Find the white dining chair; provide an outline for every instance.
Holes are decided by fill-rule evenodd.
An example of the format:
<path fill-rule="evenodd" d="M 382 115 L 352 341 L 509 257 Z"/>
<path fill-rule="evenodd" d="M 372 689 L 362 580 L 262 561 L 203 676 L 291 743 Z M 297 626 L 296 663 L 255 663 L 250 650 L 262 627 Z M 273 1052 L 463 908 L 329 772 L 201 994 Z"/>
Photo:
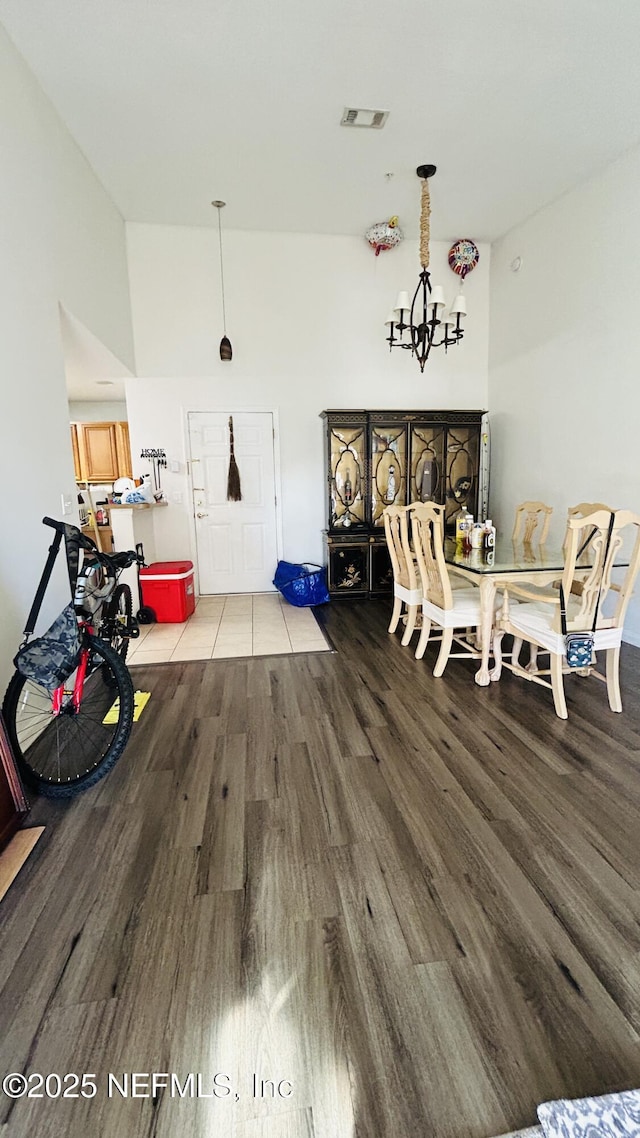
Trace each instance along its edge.
<path fill-rule="evenodd" d="M 433 638 L 440 641 L 440 649 L 433 673 L 436 678 L 443 674 L 449 658 L 469 657 L 479 660 L 478 628 L 480 621 L 480 597 L 478 588 L 472 585 L 453 589 L 443 551 L 443 525 L 441 508 L 429 503 L 419 503 L 410 507 L 411 527 L 413 545 L 422 587 L 422 626 L 415 654 L 416 659 L 421 659 L 431 638 L 432 625 L 441 631 Z M 453 642 L 462 648 L 463 652 L 452 652 Z"/>
<path fill-rule="evenodd" d="M 564 545 L 565 565 L 561 580 L 562 594 L 556 589 L 544 592 L 512 583 L 504 584 L 503 605 L 494 639 L 495 672 L 498 679 L 502 665 L 521 677 L 552 689 L 556 714 L 563 719 L 567 718 L 563 675 L 575 671 L 584 676 L 593 676 L 606 683 L 609 705 L 612 711 L 622 711 L 619 677 L 619 657 L 625 615 L 640 565 L 640 515 L 624 510 L 610 511 L 606 509 L 579 516 L 569 517 Z M 590 632 L 596 615 L 592 663 L 583 668 L 570 670 L 567 665 L 561 610 L 562 595 L 566 604 L 566 632 Z M 550 657 L 549 668 L 540 668 L 536 658 L 524 669 L 518 662 L 523 640 Z M 622 583 L 616 585 L 611 581 L 615 558 L 630 547 L 630 552 L 623 555 L 628 562 Z M 501 639 L 505 632 L 514 636 L 511 662 L 501 660 Z M 589 539 L 591 566 L 580 566 L 580 552 L 584 547 L 585 538 Z M 607 597 L 612 591 L 616 598 L 613 613 L 606 615 Z M 598 650 L 605 652 L 605 671 L 601 671 L 596 667 Z M 520 602 L 513 608 L 512 597 Z"/>
<path fill-rule="evenodd" d="M 415 558 L 411 549 L 408 529 L 409 507 L 387 506 L 383 511 L 385 535 L 393 572 L 393 582 L 394 604 L 388 632 L 394 633 L 403 615 L 404 609 L 405 628 L 401 641 L 403 646 L 408 645 L 415 629 L 422 598 L 422 593 L 419 583 Z"/>

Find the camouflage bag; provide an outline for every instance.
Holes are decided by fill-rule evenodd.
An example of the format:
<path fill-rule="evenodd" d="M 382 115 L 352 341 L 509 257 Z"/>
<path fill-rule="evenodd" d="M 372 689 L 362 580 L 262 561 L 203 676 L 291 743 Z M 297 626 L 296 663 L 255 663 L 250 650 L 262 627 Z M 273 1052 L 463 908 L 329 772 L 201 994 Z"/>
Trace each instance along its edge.
<path fill-rule="evenodd" d="M 47 631 L 41 636 L 21 647 L 14 658 L 15 668 L 26 678 L 52 692 L 67 679 L 78 665 L 81 652 L 81 641 L 77 618 L 73 605 L 69 603 Z"/>

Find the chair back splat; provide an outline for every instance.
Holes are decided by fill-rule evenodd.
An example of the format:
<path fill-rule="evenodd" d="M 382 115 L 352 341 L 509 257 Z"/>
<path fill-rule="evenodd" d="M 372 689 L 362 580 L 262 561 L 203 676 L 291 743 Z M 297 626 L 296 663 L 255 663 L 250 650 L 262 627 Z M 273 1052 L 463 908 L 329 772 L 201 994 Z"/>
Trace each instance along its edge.
<path fill-rule="evenodd" d="M 539 501 L 524 501 L 517 507 L 512 538 L 513 543 L 520 541 L 526 544 L 531 544 L 535 538 L 542 545 L 546 540 L 553 508 Z"/>
<path fill-rule="evenodd" d="M 393 571 L 394 582 L 409 590 L 415 589 L 418 585 L 414 558 L 411 554 L 408 532 L 409 507 L 389 506 L 384 509 L 383 515 L 386 541 Z"/>
<path fill-rule="evenodd" d="M 409 643 L 416 625 L 422 595 L 418 580 L 415 560 L 411 549 L 409 537 L 409 507 L 391 506 L 386 507 L 383 512 L 385 535 L 393 573 L 394 604 L 388 631 L 394 633 L 405 609 L 405 628 L 401 642 L 404 647 Z"/>
<path fill-rule="evenodd" d="M 422 586 L 423 596 L 442 609 L 451 609 L 453 604 L 452 590 L 443 550 L 443 508 L 430 503 L 417 503 L 411 509 L 411 520 L 414 549 Z"/>
<path fill-rule="evenodd" d="M 630 511 L 618 510 L 613 512 L 614 520 L 609 541 L 608 532 L 612 512 L 606 507 L 580 517 L 569 515 L 565 540 L 565 568 L 561 579 L 565 595 L 575 594 L 574 583 L 577 577 L 580 582 L 579 597 L 580 603 L 567 618 L 567 628 L 578 630 L 590 627 L 597 607 L 598 615 L 597 628 L 622 628 L 626 612 L 640 563 L 640 517 Z M 633 544 L 623 582 L 615 587 L 617 601 L 614 614 L 606 618 L 603 611 L 607 594 L 612 590 L 612 569 L 616 558 L 622 554 L 627 527 L 635 527 Z M 581 557 L 592 563 L 588 568 L 580 567 Z"/>

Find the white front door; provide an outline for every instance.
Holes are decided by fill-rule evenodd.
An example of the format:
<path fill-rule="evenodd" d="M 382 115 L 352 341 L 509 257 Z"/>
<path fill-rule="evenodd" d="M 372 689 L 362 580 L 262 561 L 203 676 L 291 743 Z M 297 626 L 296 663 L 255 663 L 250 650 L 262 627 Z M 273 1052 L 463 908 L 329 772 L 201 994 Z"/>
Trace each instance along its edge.
<path fill-rule="evenodd" d="M 192 481 L 200 594 L 221 594 L 271 591 L 277 560 L 275 474 L 273 417 L 271 413 L 233 412 L 234 451 L 240 477 L 242 499 L 238 502 L 226 500 L 230 453 L 229 413 L 198 412 L 188 414 Z"/>

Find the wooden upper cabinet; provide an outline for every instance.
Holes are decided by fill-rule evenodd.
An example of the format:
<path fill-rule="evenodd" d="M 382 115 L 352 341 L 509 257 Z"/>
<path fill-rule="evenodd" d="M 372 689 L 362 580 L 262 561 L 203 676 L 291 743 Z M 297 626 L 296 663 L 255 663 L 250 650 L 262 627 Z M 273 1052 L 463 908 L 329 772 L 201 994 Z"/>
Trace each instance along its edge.
<path fill-rule="evenodd" d="M 120 477 L 132 477 L 132 469 L 128 429 L 128 422 L 115 422 L 71 423 L 71 436 L 77 480 L 98 483 L 111 483 Z"/>
<path fill-rule="evenodd" d="M 75 475 L 76 482 L 82 481 L 83 479 L 79 448 L 78 431 L 78 426 L 75 422 L 70 424 L 71 438 L 74 465 Z"/>
<path fill-rule="evenodd" d="M 133 478 L 128 422 L 124 421 L 115 423 L 116 433 L 116 445 L 118 472 L 118 477 L 124 477 Z"/>

